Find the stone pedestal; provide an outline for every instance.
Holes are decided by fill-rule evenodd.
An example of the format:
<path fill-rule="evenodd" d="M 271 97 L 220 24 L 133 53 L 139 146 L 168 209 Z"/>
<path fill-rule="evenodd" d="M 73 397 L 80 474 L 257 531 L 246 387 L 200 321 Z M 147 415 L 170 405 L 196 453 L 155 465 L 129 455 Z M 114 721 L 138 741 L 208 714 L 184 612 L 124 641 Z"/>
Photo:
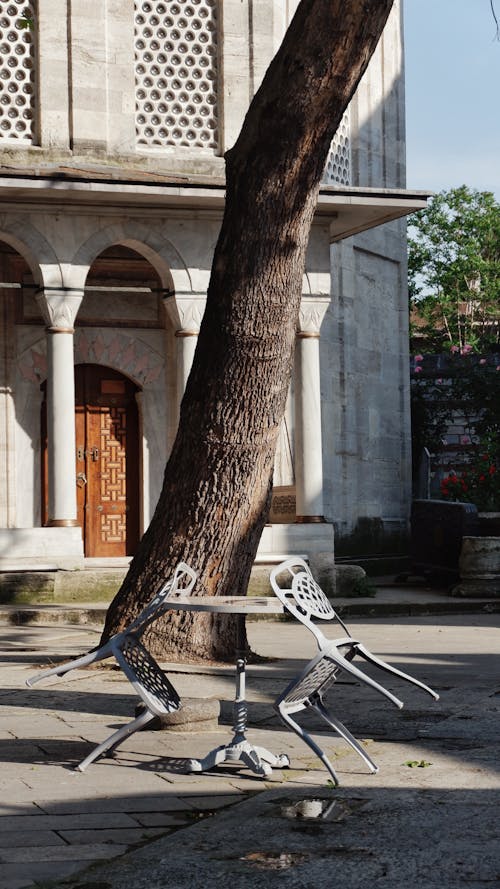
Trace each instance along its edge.
<path fill-rule="evenodd" d="M 159 731 L 166 730 L 176 732 L 191 732 L 216 731 L 218 727 L 218 721 L 220 714 L 220 701 L 213 699 L 183 698 L 180 709 L 158 717 L 148 723 L 145 730 L 155 730 Z M 144 705 L 140 703 L 135 710 L 136 717 L 143 710 Z"/>
<path fill-rule="evenodd" d="M 484 598 L 491 597 L 500 597 L 500 537 L 464 537 L 459 562 L 460 583 L 453 590 L 454 594 L 459 596 Z"/>

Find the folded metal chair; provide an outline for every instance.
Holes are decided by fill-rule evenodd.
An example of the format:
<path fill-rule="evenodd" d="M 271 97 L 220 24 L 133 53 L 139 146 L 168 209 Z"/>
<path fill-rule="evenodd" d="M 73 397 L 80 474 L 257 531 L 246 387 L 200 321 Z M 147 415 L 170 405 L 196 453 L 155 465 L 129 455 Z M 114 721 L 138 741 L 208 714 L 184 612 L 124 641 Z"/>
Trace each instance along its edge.
<path fill-rule="evenodd" d="M 125 630 L 113 636 L 103 645 L 74 660 L 40 672 L 26 681 L 26 686 L 31 687 L 41 680 L 51 676 L 61 676 L 74 669 L 80 668 L 113 656 L 145 705 L 145 709 L 131 722 L 121 728 L 94 749 L 76 768 L 82 772 L 97 758 L 107 751 L 117 747 L 125 738 L 142 728 L 155 717 L 180 709 L 181 703 L 178 694 L 156 661 L 140 641 L 140 637 L 147 627 L 168 609 L 167 600 L 176 594 L 189 595 L 193 589 L 197 576 L 194 570 L 186 564 L 181 562 L 177 566 L 172 577 L 163 585 L 151 601 Z"/>
<path fill-rule="evenodd" d="M 341 671 L 370 686 L 387 698 L 399 708 L 403 708 L 403 702 L 352 663 L 357 655 L 384 671 L 414 684 L 438 700 L 440 696 L 426 685 L 375 656 L 358 640 L 352 637 L 346 626 L 332 606 L 330 601 L 315 581 L 307 564 L 298 556 L 285 561 L 273 569 L 270 576 L 272 588 L 287 610 L 313 633 L 320 652 L 289 685 L 277 699 L 274 706 L 284 722 L 296 732 L 317 754 L 327 767 L 336 784 L 338 780 L 332 767 L 325 755 L 318 746 L 300 726 L 290 716 L 311 707 L 362 757 L 372 771 L 377 771 L 377 767 L 349 731 L 326 710 L 322 697 L 327 688 L 336 680 Z M 336 639 L 328 639 L 314 622 L 313 618 L 337 622 L 346 634 Z"/>

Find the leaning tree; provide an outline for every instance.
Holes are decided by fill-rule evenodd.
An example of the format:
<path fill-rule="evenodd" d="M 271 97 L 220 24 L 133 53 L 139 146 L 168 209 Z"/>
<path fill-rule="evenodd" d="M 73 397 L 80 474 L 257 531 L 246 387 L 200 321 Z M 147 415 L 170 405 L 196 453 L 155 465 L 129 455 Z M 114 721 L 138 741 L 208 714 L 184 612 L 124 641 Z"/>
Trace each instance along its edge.
<path fill-rule="evenodd" d="M 244 595 L 270 503 L 274 454 L 290 381 L 307 243 L 322 176 L 332 138 L 383 31 L 393 0 L 301 0 L 280 48 L 250 106 L 236 144 L 226 155 L 226 205 L 219 237 L 215 250 L 206 306 L 193 363 L 181 407 L 179 425 L 155 514 L 107 615 L 104 638 L 122 627 L 152 596 L 166 575 L 180 559 L 190 563 L 199 573 L 198 592 L 207 595 Z M 173 614 L 157 622 L 147 644 L 160 656 L 182 659 L 226 659 L 234 654 L 235 622 L 232 616 Z"/>

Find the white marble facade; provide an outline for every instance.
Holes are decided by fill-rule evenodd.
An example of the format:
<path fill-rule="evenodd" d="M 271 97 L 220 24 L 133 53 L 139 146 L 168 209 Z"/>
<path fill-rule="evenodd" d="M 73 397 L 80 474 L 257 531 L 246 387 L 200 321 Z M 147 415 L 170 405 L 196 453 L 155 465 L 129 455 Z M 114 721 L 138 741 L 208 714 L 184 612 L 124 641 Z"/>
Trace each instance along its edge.
<path fill-rule="evenodd" d="M 56 0 L 43 0 L 32 32 L 18 28 L 18 17 L 32 6 L 24 0 L 0 1 L 0 40 L 21 43 L 24 68 L 9 67 L 13 97 L 22 88 L 25 103 L 4 103 L 0 118 L 0 245 L 4 252 L 0 296 L 2 318 L 0 400 L 0 564 L 43 561 L 69 567 L 81 565 L 84 551 L 78 519 L 73 365 L 108 368 L 133 384 L 137 406 L 139 447 L 133 468 L 139 487 L 139 533 L 145 529 L 155 506 L 199 329 L 223 204 L 223 153 L 233 142 L 252 96 L 297 4 L 294 0 L 179 0 L 175 3 L 91 0 L 83 6 Z M 266 530 L 260 550 L 281 552 L 333 552 L 333 534 L 349 535 L 362 519 L 376 520 L 389 531 L 405 531 L 410 507 L 409 398 L 404 214 L 423 205 L 424 196 L 404 191 L 404 97 L 400 10 L 396 3 L 382 40 L 334 142 L 310 240 L 297 340 L 297 362 L 277 457 L 274 525 Z M 111 286 L 90 287 L 94 265 L 116 248 L 143 261 L 144 280 L 130 281 L 114 259 Z M 47 393 L 46 458 L 40 414 Z M 96 555 L 87 541 L 85 555 Z"/>

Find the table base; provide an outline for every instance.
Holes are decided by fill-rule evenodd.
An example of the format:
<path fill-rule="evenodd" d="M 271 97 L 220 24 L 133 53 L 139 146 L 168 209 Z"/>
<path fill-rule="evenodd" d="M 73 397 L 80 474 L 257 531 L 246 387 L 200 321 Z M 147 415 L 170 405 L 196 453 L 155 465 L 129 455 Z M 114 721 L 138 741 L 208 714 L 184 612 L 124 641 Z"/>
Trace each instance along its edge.
<path fill-rule="evenodd" d="M 238 656 L 236 663 L 236 691 L 233 712 L 234 723 L 233 728 L 234 734 L 230 743 L 216 748 L 209 752 L 203 759 L 191 759 L 186 762 L 186 772 L 202 772 L 226 762 L 241 762 L 260 777 L 266 777 L 272 774 L 272 768 L 284 768 L 289 767 L 290 763 L 288 756 L 284 754 L 275 755 L 263 747 L 253 745 L 246 739 L 247 715 L 247 706 L 245 696 L 245 671 L 246 661 L 244 656 Z"/>
<path fill-rule="evenodd" d="M 266 777 L 272 774 L 272 767 L 282 768 L 288 767 L 290 763 L 287 754 L 275 755 L 266 749 L 259 746 L 254 746 L 243 736 L 235 735 L 230 744 L 221 746 L 211 751 L 202 760 L 192 759 L 188 761 L 186 769 L 190 773 L 206 771 L 226 762 L 240 762 L 248 767 L 252 772 L 261 777 Z"/>

